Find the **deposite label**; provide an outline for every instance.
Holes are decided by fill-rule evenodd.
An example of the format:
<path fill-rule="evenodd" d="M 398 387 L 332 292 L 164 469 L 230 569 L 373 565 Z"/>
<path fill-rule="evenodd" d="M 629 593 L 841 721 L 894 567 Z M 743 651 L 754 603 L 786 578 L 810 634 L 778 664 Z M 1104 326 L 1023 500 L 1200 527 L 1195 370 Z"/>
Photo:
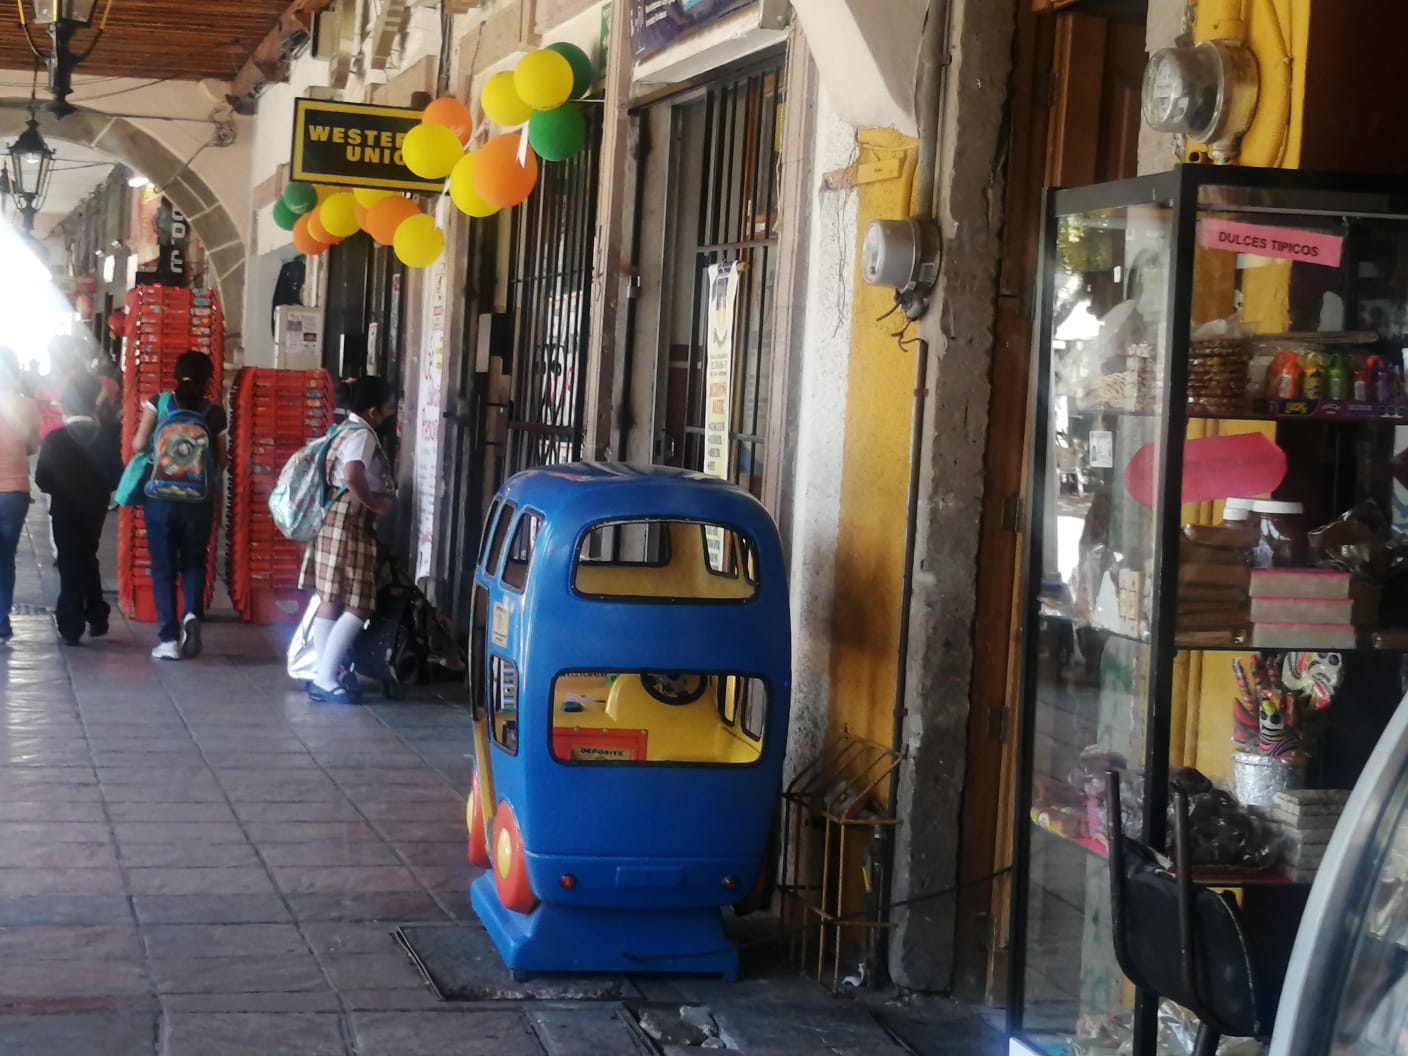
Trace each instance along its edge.
<path fill-rule="evenodd" d="M 502 602 L 497 602 L 493 605 L 491 627 L 491 640 L 494 645 L 500 647 L 506 647 L 508 643 L 509 617 L 509 606 Z"/>
<path fill-rule="evenodd" d="M 571 760 L 576 761 L 635 761 L 636 753 L 632 750 L 627 748 L 589 745 L 573 745 L 571 749 Z"/>
<path fill-rule="evenodd" d="M 1205 248 L 1252 254 L 1264 257 L 1296 261 L 1330 267 L 1338 267 L 1341 262 L 1343 237 L 1326 233 L 1224 220 L 1206 219 L 1199 222 L 1198 235 L 1199 245 Z"/>

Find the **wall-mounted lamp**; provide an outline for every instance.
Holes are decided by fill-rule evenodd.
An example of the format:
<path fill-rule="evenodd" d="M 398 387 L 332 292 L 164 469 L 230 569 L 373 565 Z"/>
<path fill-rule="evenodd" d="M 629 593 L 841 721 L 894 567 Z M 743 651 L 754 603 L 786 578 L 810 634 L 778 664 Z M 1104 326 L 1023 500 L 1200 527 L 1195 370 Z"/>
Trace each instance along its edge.
<path fill-rule="evenodd" d="M 72 90 L 72 75 L 75 68 L 89 57 L 101 38 L 113 1 L 106 0 L 101 19 L 86 49 L 76 55 L 71 47 L 77 32 L 92 27 L 98 0 L 32 0 L 33 21 L 47 30 L 51 45 L 47 54 L 40 51 L 31 36 L 24 9 L 24 0 L 17 0 L 21 26 L 30 49 L 35 58 L 45 63 L 48 73 L 48 88 L 53 98 L 45 107 L 60 118 L 76 111 L 66 100 Z"/>

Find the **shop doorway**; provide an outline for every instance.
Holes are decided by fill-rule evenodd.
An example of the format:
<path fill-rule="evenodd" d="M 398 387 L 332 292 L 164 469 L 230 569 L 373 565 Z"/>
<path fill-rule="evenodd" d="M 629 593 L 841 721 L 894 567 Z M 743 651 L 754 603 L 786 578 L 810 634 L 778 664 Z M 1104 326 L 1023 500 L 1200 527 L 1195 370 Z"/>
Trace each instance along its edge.
<path fill-rule="evenodd" d="M 584 371 L 589 337 L 592 262 L 602 126 L 600 108 L 588 108 L 588 146 L 563 163 L 543 166 L 538 186 L 525 204 L 513 211 L 509 236 L 508 312 L 514 326 L 508 366 L 512 377 L 504 471 L 506 476 L 530 467 L 576 461 L 581 455 L 585 405 Z"/>
<path fill-rule="evenodd" d="M 1046 0 L 1025 0 L 1019 7 L 1017 49 L 1010 88 L 1011 130 L 988 434 L 974 640 L 975 647 L 960 850 L 962 875 L 982 876 L 1003 870 L 1011 861 L 1015 751 L 1014 722 L 1022 622 L 1022 527 L 1030 433 L 1028 410 L 1033 334 L 1033 295 L 1037 286 L 1042 187 L 1082 185 L 1136 175 L 1147 14 L 1143 0 L 1076 0 L 1054 14 Z M 1007 977 L 1008 893 L 1006 878 L 966 887 L 958 899 L 954 992 L 967 999 L 1003 1004 Z"/>
<path fill-rule="evenodd" d="M 785 55 L 776 51 L 706 85 L 646 107 L 636 115 L 647 151 L 642 164 L 635 257 L 639 291 L 631 342 L 640 364 L 628 372 L 629 405 L 623 445 L 628 457 L 710 473 L 731 480 L 762 499 L 771 380 L 779 237 L 778 207 Z"/>
<path fill-rule="evenodd" d="M 589 336 L 591 287 L 602 126 L 599 107 L 586 112 L 588 135 L 585 148 L 566 162 L 542 166 L 538 185 L 529 200 L 496 223 L 474 224 L 465 271 L 463 339 L 452 364 L 444 427 L 448 511 L 444 521 L 449 534 L 437 575 L 446 588 L 444 604 L 461 630 L 469 627 L 473 561 L 464 559 L 477 551 L 484 513 L 494 493 L 510 474 L 531 467 L 572 461 L 581 457 L 585 409 L 584 376 Z"/>

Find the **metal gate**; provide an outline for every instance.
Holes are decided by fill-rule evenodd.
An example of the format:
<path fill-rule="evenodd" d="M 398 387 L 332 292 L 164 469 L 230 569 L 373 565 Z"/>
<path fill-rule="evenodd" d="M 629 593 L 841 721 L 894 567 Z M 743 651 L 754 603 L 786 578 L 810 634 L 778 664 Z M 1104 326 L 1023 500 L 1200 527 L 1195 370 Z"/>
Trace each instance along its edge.
<path fill-rule="evenodd" d="M 580 457 L 585 405 L 583 377 L 589 334 L 593 244 L 601 136 L 601 109 L 589 106 L 587 147 L 563 163 L 540 165 L 539 183 L 525 204 L 514 211 L 511 225 L 508 309 L 513 322 L 511 407 L 507 424 L 506 474 L 530 467 L 572 461 Z"/>
<path fill-rule="evenodd" d="M 771 363 L 778 222 L 779 161 L 785 56 L 780 55 L 752 71 L 709 86 L 700 95 L 672 104 L 673 139 L 685 157 L 703 161 L 697 177 L 685 171 L 677 205 L 687 208 L 697 194 L 697 215 L 681 216 L 674 258 L 678 266 L 694 267 L 692 306 L 676 303 L 672 310 L 694 313 L 686 370 L 669 370 L 666 431 L 680 442 L 667 462 L 700 471 L 704 466 L 710 394 L 708 376 L 711 266 L 736 261 L 741 268 L 732 320 L 728 421 L 729 478 L 761 499 Z"/>

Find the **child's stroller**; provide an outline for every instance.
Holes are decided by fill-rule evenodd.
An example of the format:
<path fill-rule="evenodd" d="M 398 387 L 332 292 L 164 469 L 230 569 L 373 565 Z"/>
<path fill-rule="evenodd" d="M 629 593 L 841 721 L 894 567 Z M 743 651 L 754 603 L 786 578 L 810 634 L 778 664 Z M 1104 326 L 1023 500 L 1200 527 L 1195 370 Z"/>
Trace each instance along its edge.
<path fill-rule="evenodd" d="M 429 601 L 395 562 L 383 556 L 379 561 L 376 608 L 353 645 L 344 679 L 366 678 L 380 683 L 385 697 L 403 699 L 411 686 L 424 679 L 434 631 L 435 616 Z M 314 594 L 289 645 L 287 670 L 291 678 L 305 683 L 314 677 L 316 666 L 312 627 L 319 600 Z"/>

